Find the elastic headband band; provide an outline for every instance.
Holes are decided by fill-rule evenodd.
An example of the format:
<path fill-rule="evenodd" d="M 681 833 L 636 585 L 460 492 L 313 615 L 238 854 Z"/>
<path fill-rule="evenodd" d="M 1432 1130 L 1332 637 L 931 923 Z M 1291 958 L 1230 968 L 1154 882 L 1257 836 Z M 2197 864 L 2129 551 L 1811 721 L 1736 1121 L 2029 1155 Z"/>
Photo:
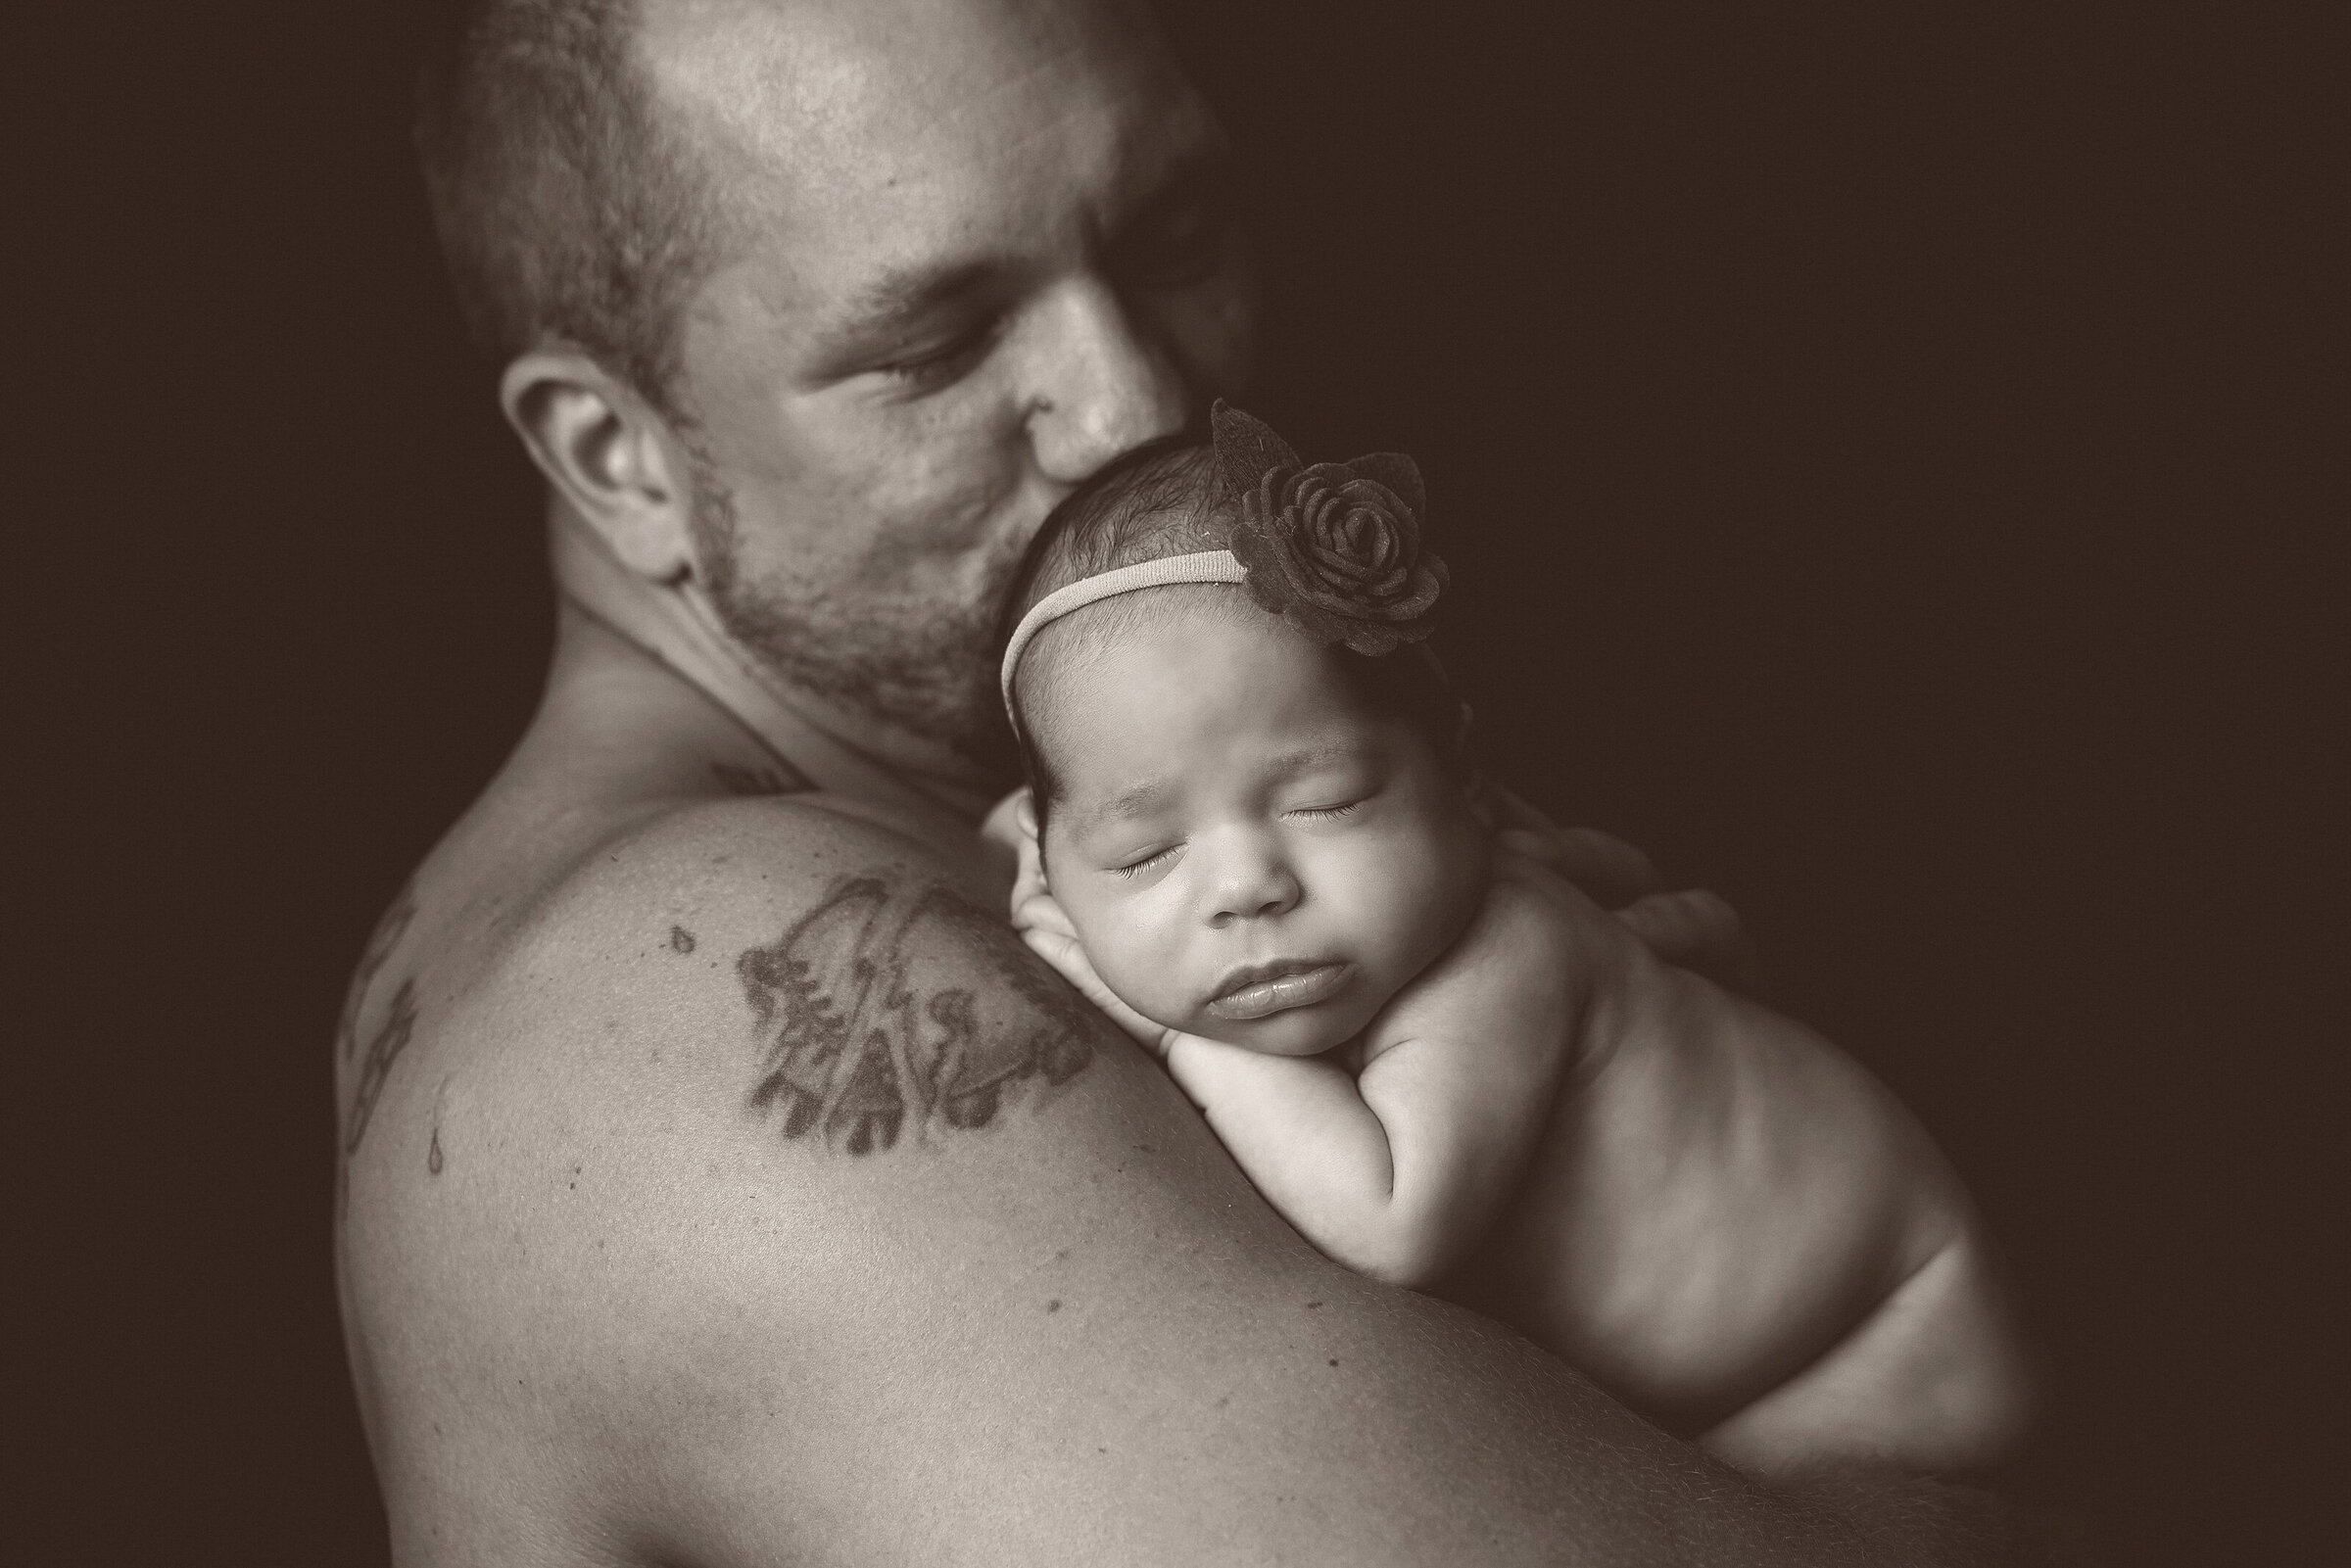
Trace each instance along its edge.
<path fill-rule="evenodd" d="M 1001 669 L 1001 689 L 1008 716 L 1013 716 L 1013 679 L 1026 645 L 1049 623 L 1092 602 L 1153 587 L 1188 584 L 1243 584 L 1246 570 L 1230 550 L 1219 549 L 1148 560 L 1088 577 L 1056 590 L 1032 606 L 1019 623 L 1008 643 Z"/>

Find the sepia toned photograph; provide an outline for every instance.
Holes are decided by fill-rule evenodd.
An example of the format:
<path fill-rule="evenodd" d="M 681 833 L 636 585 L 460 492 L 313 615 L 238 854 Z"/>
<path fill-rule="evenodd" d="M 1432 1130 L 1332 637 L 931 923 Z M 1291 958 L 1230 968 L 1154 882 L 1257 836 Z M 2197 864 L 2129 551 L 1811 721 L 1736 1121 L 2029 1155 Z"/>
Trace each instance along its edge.
<path fill-rule="evenodd" d="M 24 1563 L 729 1568 L 923 1564 L 2122 1568 L 2345 1561 L 2342 807 L 2351 664 L 2340 137 L 2312 19 L 2230 9 L 1342 5 L 1317 0 L 361 0 L 40 16 L 21 91 L 25 573 L 22 1117 L 17 1546 Z"/>

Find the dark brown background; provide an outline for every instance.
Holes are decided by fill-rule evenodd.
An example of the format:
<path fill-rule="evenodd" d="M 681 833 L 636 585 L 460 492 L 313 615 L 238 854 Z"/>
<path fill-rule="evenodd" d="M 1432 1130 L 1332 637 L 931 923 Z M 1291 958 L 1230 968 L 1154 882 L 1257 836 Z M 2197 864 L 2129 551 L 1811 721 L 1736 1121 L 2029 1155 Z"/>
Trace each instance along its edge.
<path fill-rule="evenodd" d="M 1855 4 L 1729 21 L 1674 6 L 1402 8 L 1185 5 L 1182 41 L 1256 159 L 1273 329 L 1258 407 L 1318 454 L 1402 447 L 1423 459 L 1459 585 L 1449 656 L 1474 689 L 1499 771 L 1572 818 L 1617 829 L 1749 915 L 1777 997 L 1875 1066 L 1953 1152 L 2008 1245 L 2050 1367 L 2053 1407 L 2018 1489 L 2102 1520 L 2118 1563 L 2307 1562 L 2339 1545 L 2342 956 L 2337 751 L 2344 727 L 2343 505 L 2314 482 L 2341 444 L 2340 282 L 2315 242 L 2341 190 L 2302 71 L 2313 42 L 2248 9 L 1984 7 L 1933 24 Z M 22 795 L 15 1104 L 30 1399 L 10 1420 L 30 1497 L 11 1526 L 25 1562 L 381 1562 L 381 1524 L 341 1364 L 327 1247 L 332 1160 L 327 1033 L 362 933 L 407 869 L 484 780 L 530 708 L 550 619 L 531 481 L 456 332 L 404 145 L 415 5 L 348 1 L 94 18 L 16 58 L 15 339 L 16 518 Z"/>

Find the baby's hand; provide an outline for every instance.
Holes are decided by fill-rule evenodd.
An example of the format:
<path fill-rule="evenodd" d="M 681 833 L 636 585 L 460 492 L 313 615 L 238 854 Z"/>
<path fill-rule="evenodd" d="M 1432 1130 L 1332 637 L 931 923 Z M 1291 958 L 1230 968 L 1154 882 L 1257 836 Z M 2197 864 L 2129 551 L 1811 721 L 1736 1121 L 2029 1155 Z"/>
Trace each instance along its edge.
<path fill-rule="evenodd" d="M 1131 1008 L 1099 978 L 1065 915 L 1049 893 L 1035 893 L 1014 908 L 1013 922 L 1024 942 L 1087 1000 L 1161 1061 L 1166 1060 L 1179 1031 L 1157 1024 Z"/>
<path fill-rule="evenodd" d="M 1042 871 L 1033 811 L 1026 788 L 1014 796 L 1013 819 L 1018 831 L 1016 878 L 1010 899 L 1012 924 L 1025 943 L 1087 1000 L 1164 1063 L 1178 1032 L 1149 1021 L 1114 993 L 1097 975 L 1069 919 L 1049 891 Z"/>
<path fill-rule="evenodd" d="M 1498 787 L 1491 790 L 1500 846 L 1544 863 L 1614 916 L 1661 959 L 1738 990 L 1753 991 L 1757 969 L 1753 949 L 1733 907 L 1718 895 L 1703 889 L 1668 891 L 1651 860 L 1632 844 L 1593 829 L 1561 829 L 1516 795 Z"/>

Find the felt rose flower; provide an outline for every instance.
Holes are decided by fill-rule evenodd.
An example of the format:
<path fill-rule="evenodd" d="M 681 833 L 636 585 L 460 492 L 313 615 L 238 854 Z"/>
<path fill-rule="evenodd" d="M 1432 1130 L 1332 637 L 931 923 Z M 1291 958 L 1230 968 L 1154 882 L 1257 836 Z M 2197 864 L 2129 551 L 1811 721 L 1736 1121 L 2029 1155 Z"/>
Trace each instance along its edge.
<path fill-rule="evenodd" d="M 1381 655 L 1430 635 L 1429 611 L 1449 580 L 1443 561 L 1421 548 L 1418 514 L 1423 496 L 1417 469 L 1409 458 L 1393 453 L 1301 467 L 1285 445 L 1259 421 L 1219 404 L 1212 421 L 1227 483 L 1240 495 L 1240 513 L 1229 547 L 1246 572 L 1246 587 L 1261 607 L 1286 615 L 1311 638 L 1368 655 Z"/>

